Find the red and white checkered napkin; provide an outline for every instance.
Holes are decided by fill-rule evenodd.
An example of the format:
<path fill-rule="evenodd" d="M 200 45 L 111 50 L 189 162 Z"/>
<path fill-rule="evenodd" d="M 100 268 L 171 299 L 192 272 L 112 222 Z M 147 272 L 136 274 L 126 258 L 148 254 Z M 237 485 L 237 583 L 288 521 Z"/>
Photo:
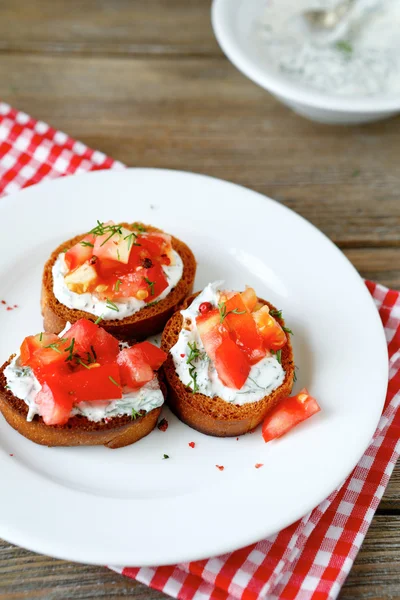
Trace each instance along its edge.
<path fill-rule="evenodd" d="M 373 440 L 358 465 L 343 486 L 302 519 L 271 538 L 232 553 L 206 560 L 166 567 L 146 568 L 126 567 L 120 571 L 124 574 L 179 599 L 214 600 L 236 599 L 255 600 L 260 598 L 277 599 L 324 599 L 335 598 L 352 566 L 392 472 L 400 451 L 400 294 L 371 282 L 366 282 L 379 310 L 385 330 L 390 359 L 390 378 L 385 408 Z M 0 194 L 9 193 L 47 178 L 103 168 L 123 168 L 123 165 L 51 128 L 43 122 L 38 122 L 0 102 Z"/>

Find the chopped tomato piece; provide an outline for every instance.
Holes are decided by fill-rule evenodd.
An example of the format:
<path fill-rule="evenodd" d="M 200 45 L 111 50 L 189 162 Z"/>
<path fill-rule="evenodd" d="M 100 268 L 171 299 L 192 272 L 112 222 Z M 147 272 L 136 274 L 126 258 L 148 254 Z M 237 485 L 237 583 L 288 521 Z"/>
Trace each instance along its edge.
<path fill-rule="evenodd" d="M 308 391 L 304 387 L 297 395 L 283 399 L 279 404 L 270 411 L 264 421 L 262 429 L 262 434 L 265 442 L 282 436 L 296 425 L 321 410 L 315 398 L 309 395 Z"/>
<path fill-rule="evenodd" d="M 265 304 L 264 306 L 252 314 L 258 329 L 262 337 L 265 347 L 270 350 L 277 350 L 283 347 L 287 342 L 286 335 L 279 323 L 269 314 L 269 307 Z"/>
<path fill-rule="evenodd" d="M 74 338 L 74 350 L 85 363 L 99 362 L 103 363 L 115 361 L 119 352 L 119 343 L 117 339 L 93 322 L 86 319 L 78 319 L 64 335 L 64 339 L 68 340 L 69 345 Z"/>
<path fill-rule="evenodd" d="M 266 354 L 261 336 L 257 329 L 254 319 L 247 309 L 241 294 L 236 294 L 231 298 L 226 300 L 225 305 L 226 313 L 225 321 L 235 340 L 240 349 L 246 354 L 251 364 L 259 362 Z"/>
<path fill-rule="evenodd" d="M 246 381 L 250 371 L 250 363 L 247 357 L 239 348 L 234 341 L 229 338 L 222 341 L 215 351 L 215 365 L 219 378 L 225 386 L 235 389 L 240 389 Z"/>
<path fill-rule="evenodd" d="M 129 230 L 123 227 L 119 227 L 121 228 L 108 231 L 102 235 L 96 236 L 93 251 L 93 255 L 102 260 L 110 260 L 127 264 L 128 262 L 131 249 L 135 240 L 134 234 Z M 107 228 L 107 226 L 116 227 L 114 223 L 111 221 L 103 225 Z"/>
<path fill-rule="evenodd" d="M 67 286 L 70 291 L 80 294 L 85 293 L 96 287 L 98 280 L 98 275 L 94 266 L 86 262 L 67 274 L 64 279 Z"/>
<path fill-rule="evenodd" d="M 122 391 L 119 368 L 117 363 L 111 363 L 97 366 L 93 363 L 89 368 L 83 368 L 67 376 L 61 383 L 69 395 L 73 396 L 74 402 L 87 401 L 93 401 L 117 399 L 122 397 Z"/>
<path fill-rule="evenodd" d="M 145 341 L 135 345 L 134 347 L 136 351 L 140 351 L 145 361 L 150 365 L 153 370 L 157 370 L 160 368 L 167 358 L 167 354 L 162 350 L 153 344 L 147 341 Z"/>
<path fill-rule="evenodd" d="M 117 360 L 120 371 L 120 378 L 122 385 L 133 389 L 141 387 L 153 379 L 154 375 L 153 369 L 146 361 L 140 349 L 138 350 L 133 347 L 122 350 L 118 355 Z"/>
<path fill-rule="evenodd" d="M 65 254 L 65 262 L 70 272 L 87 261 L 92 257 L 95 238 L 95 236 L 91 234 L 88 234 L 79 242 L 70 248 Z"/>
<path fill-rule="evenodd" d="M 31 368 L 42 367 L 51 364 L 59 363 L 65 360 L 64 350 L 68 345 L 68 343 L 63 342 L 56 334 L 42 333 L 34 336 L 30 336 L 26 337 L 21 346 L 20 351 L 20 362 L 22 366 L 30 366 Z"/>
<path fill-rule="evenodd" d="M 137 241 L 142 247 L 146 248 L 155 259 L 162 264 L 169 265 L 174 265 L 174 258 L 170 235 L 162 233 L 142 233 Z"/>
<path fill-rule="evenodd" d="M 160 264 L 154 264 L 152 268 L 147 269 L 147 273 L 143 277 L 145 283 L 147 287 L 149 294 L 145 300 L 147 302 L 151 302 L 161 294 L 168 286 L 168 282 L 165 275 L 163 270 Z"/>
<path fill-rule="evenodd" d="M 241 297 L 245 305 L 247 310 L 250 312 L 252 312 L 256 305 L 258 300 L 254 289 L 250 287 L 246 287 L 245 291 L 240 294 Z"/>
<path fill-rule="evenodd" d="M 47 383 L 43 383 L 42 388 L 36 396 L 35 401 L 40 408 L 40 414 L 47 425 L 63 425 L 69 420 L 74 400 L 73 396 L 68 394 L 57 381 L 57 380 L 53 378 Z"/>
<path fill-rule="evenodd" d="M 221 317 L 218 309 L 214 309 L 196 317 L 196 321 L 197 329 L 207 354 L 213 362 L 215 358 L 215 352 L 218 346 L 226 339 L 230 339 L 228 330 L 223 322 L 221 324 Z"/>

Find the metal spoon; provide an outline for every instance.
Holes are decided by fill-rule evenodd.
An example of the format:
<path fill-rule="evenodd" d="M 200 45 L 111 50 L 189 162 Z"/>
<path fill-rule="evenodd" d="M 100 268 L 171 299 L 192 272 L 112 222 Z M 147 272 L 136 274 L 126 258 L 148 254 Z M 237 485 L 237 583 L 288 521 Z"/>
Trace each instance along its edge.
<path fill-rule="evenodd" d="M 333 9 L 311 9 L 303 12 L 296 16 L 292 24 L 296 23 L 296 29 L 301 30 L 303 35 L 311 42 L 321 46 L 331 44 L 343 38 L 347 33 L 355 18 L 363 15 L 367 6 L 370 9 L 378 3 L 370 0 L 341 0 Z"/>

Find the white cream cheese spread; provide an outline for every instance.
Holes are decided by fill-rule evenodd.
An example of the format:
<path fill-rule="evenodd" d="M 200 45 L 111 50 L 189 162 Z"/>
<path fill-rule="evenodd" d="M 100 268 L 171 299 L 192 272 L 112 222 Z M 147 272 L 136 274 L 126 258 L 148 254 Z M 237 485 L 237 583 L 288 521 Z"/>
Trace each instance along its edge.
<path fill-rule="evenodd" d="M 124 390 L 122 398 L 92 402 L 81 401 L 72 408 L 71 416 L 80 415 L 86 417 L 89 421 L 97 422 L 114 417 L 134 414 L 141 411 L 149 412 L 155 408 L 160 407 L 164 402 L 164 397 L 159 385 L 156 375 L 153 380 L 136 390 Z M 40 406 L 35 403 L 36 394 L 41 390 L 41 386 L 30 367 L 22 367 L 19 363 L 19 359 L 17 355 L 6 368 L 4 372 L 9 390 L 18 398 L 24 401 L 29 409 L 26 421 L 31 421 L 36 414 L 40 415 Z"/>
<path fill-rule="evenodd" d="M 65 306 L 71 309 L 81 310 L 100 317 L 104 320 L 121 320 L 136 313 L 146 306 L 146 302 L 135 298 L 128 298 L 126 302 L 112 302 L 114 308 L 111 308 L 107 301 L 99 299 L 90 293 L 85 293 L 79 294 L 70 290 L 67 286 L 64 278 L 68 271 L 65 261 L 65 256 L 62 252 L 56 260 L 52 268 L 53 282 L 53 292 L 58 301 Z M 174 259 L 175 264 L 167 266 L 163 265 L 162 267 L 168 282 L 168 286 L 158 297 L 152 298 L 152 302 L 156 302 L 165 298 L 181 279 L 183 271 L 183 263 L 181 258 L 177 252 L 173 251 Z"/>
<path fill-rule="evenodd" d="M 195 299 L 189 307 L 181 312 L 184 320 L 191 322 L 190 330 L 182 329 L 179 335 L 177 343 L 171 348 L 170 352 L 173 358 L 177 375 L 184 385 L 190 386 L 192 379 L 189 372 L 191 366 L 187 362 L 187 357 L 190 351 L 188 344 L 195 342 L 200 352 L 200 356 L 192 362 L 196 369 L 199 392 L 210 397 L 218 397 L 232 404 L 239 405 L 257 401 L 268 395 L 283 383 L 285 375 L 283 368 L 276 358 L 272 356 L 266 357 L 252 366 L 248 377 L 243 387 L 239 390 L 226 387 L 220 380 L 214 365 L 207 355 L 196 327 L 196 318 L 199 314 L 199 307 L 202 302 L 209 302 L 217 308 L 219 300 L 219 294 L 224 281 L 217 281 L 208 285 Z"/>

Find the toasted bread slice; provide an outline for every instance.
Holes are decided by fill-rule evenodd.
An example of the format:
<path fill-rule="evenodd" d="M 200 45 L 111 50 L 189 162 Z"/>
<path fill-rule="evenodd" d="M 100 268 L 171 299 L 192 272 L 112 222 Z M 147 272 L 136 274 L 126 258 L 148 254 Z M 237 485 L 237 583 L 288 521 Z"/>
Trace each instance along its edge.
<path fill-rule="evenodd" d="M 103 320 L 100 324 L 103 328 L 118 339 L 128 341 L 132 340 L 139 341 L 158 333 L 162 330 L 166 323 L 186 296 L 192 292 L 196 269 L 196 263 L 193 253 L 186 244 L 172 236 L 172 247 L 180 256 L 183 262 L 183 271 L 181 279 L 165 298 L 154 305 L 144 307 L 136 313 L 121 320 Z M 51 255 L 44 268 L 42 286 L 41 308 L 44 321 L 44 331 L 57 334 L 64 329 L 67 322 L 73 323 L 79 319 L 85 318 L 96 322 L 98 317 L 82 310 L 70 309 L 57 300 L 53 292 L 53 283 L 52 268 L 60 253 L 71 247 L 85 237 L 86 234 L 81 234 L 61 244 Z M 138 224 L 144 226 L 146 231 L 162 233 L 160 229 L 147 225 Z M 134 231 L 133 225 L 122 223 L 123 227 Z"/>
<path fill-rule="evenodd" d="M 12 356 L 0 369 L 0 410 L 8 423 L 23 436 L 38 444 L 52 447 L 59 446 L 103 445 L 109 448 L 118 448 L 132 444 L 149 434 L 156 426 L 162 407 L 156 408 L 134 420 L 128 415 L 112 418 L 107 422 L 103 421 L 96 423 L 82 416 L 72 416 L 65 425 L 46 425 L 41 417 L 37 415 L 31 421 L 27 421 L 28 407 L 24 401 L 16 397 L 6 388 L 7 382 L 4 371 L 14 356 Z M 159 380 L 161 389 L 165 398 L 166 391 L 164 382 Z"/>
<path fill-rule="evenodd" d="M 269 410 L 285 397 L 289 396 L 292 390 L 295 366 L 293 360 L 292 346 L 289 337 L 287 344 L 282 348 L 281 357 L 282 366 L 285 372 L 285 377 L 283 383 L 269 395 L 256 402 L 248 403 L 240 406 L 229 403 L 218 397 L 211 398 L 200 393 L 194 393 L 182 383 L 176 373 L 173 359 L 169 351 L 176 343 L 183 324 L 183 318 L 178 310 L 168 322 L 163 332 L 161 348 L 168 353 L 168 357 L 163 366 L 168 391 L 167 402 L 174 413 L 185 423 L 191 427 L 205 434 L 214 436 L 225 437 L 242 435 L 252 430 L 262 422 Z M 186 309 L 198 294 L 194 294 L 184 302 L 180 309 Z M 274 306 L 265 300 L 257 299 L 260 303 L 268 305 L 272 310 L 276 310 Z M 280 325 L 284 325 L 283 319 L 276 318 Z"/>

